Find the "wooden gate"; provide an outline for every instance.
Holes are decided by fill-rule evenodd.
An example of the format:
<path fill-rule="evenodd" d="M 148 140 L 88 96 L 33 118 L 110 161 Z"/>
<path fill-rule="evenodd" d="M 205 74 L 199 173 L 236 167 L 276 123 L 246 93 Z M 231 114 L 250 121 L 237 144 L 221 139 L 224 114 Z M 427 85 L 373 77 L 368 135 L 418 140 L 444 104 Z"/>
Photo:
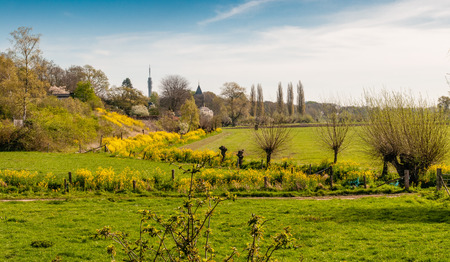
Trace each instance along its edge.
<path fill-rule="evenodd" d="M 443 186 L 449 194 L 450 195 L 448 188 L 450 184 L 450 174 L 442 174 L 442 169 L 438 168 L 436 174 L 436 186 L 437 190 L 440 190 Z"/>

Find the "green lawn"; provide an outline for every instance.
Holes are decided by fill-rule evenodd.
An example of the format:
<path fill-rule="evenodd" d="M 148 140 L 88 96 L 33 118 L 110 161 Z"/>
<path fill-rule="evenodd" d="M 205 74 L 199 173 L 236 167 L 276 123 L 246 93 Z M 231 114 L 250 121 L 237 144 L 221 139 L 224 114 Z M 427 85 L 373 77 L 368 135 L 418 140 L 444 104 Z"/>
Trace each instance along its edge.
<path fill-rule="evenodd" d="M 158 167 L 162 170 L 168 172 L 176 167 L 172 166 L 167 163 L 140 160 L 138 159 L 114 157 L 105 153 L 87 153 L 83 154 L 73 153 L 54 153 L 32 152 L 0 152 L 0 169 L 23 170 L 36 171 L 40 174 L 45 174 L 51 172 L 57 175 L 63 174 L 65 175 L 69 172 L 74 172 L 78 169 L 84 168 L 93 171 L 97 170 L 100 167 L 107 168 L 112 167 L 117 173 L 128 167 L 139 171 L 143 173 L 149 172 Z"/>
<path fill-rule="evenodd" d="M 292 128 L 292 139 L 289 144 L 288 149 L 275 156 L 274 161 L 279 161 L 284 158 L 290 158 L 299 164 L 317 164 L 323 161 L 333 162 L 333 153 L 325 148 L 321 144 L 317 137 L 317 127 L 300 127 L 298 128 Z M 222 133 L 184 146 L 184 147 L 196 150 L 208 149 L 220 152 L 218 148 L 222 145 L 228 148 L 228 152 L 233 152 L 234 156 L 239 149 L 244 149 L 245 153 L 245 159 L 250 160 L 258 160 L 263 159 L 263 155 L 257 151 L 256 147 L 253 141 L 253 129 L 228 129 L 224 128 Z M 345 162 L 343 161 L 355 162 L 363 166 L 370 167 L 381 168 L 381 161 L 372 158 L 368 153 L 368 149 L 360 137 L 361 127 L 351 127 L 348 138 L 350 142 L 346 148 L 338 157 L 338 162 Z M 450 165 L 450 154 L 448 154 L 445 163 Z"/>
<path fill-rule="evenodd" d="M 300 128 L 291 128 L 292 138 L 287 149 L 276 156 L 275 161 L 285 158 L 291 158 L 300 164 L 317 164 L 323 161 L 333 161 L 333 156 L 332 152 L 328 151 L 318 142 L 316 134 L 317 132 L 317 127 L 302 127 Z M 262 159 L 262 155 L 257 150 L 253 140 L 253 129 L 224 129 L 222 133 L 190 144 L 184 147 L 195 150 L 208 149 L 218 151 L 220 146 L 223 145 L 228 148 L 229 152 L 236 152 L 241 149 L 244 149 L 246 158 L 253 160 Z M 361 129 L 358 127 L 353 127 L 349 135 L 350 143 L 346 150 L 339 155 L 338 161 L 351 161 L 367 166 L 380 165 L 380 163 L 370 158 L 357 132 Z"/>
<path fill-rule="evenodd" d="M 239 199 L 235 202 L 225 202 L 220 205 L 212 221 L 212 245 L 218 252 L 218 262 L 229 252 L 229 247 L 236 246 L 241 253 L 250 239 L 246 223 L 253 212 L 270 219 L 267 223 L 267 234 L 278 232 L 285 226 L 291 226 L 294 236 L 298 239 L 294 248 L 281 251 L 275 255 L 281 261 L 299 261 L 300 257 L 307 261 L 448 261 L 447 249 L 450 245 L 448 230 L 450 222 L 450 206 L 448 200 L 431 200 L 415 195 L 408 195 L 395 198 L 366 198 L 351 200 L 339 200 L 251 199 Z M 180 198 L 128 198 L 110 194 L 89 199 L 74 199 L 66 201 L 34 202 L 0 202 L 0 244 L 2 248 L 0 255 L 0 261 L 50 261 L 58 255 L 65 261 L 109 261 L 105 248 L 113 241 L 91 238 L 97 229 L 109 224 L 116 230 L 120 230 L 130 233 L 135 237 L 138 226 L 139 217 L 135 212 L 140 209 L 148 208 L 167 215 L 173 213 L 175 208 L 183 202 Z M 54 245 L 48 248 L 36 248 L 31 246 L 32 241 L 45 240 L 51 241 Z M 245 261 L 242 255 L 238 261 Z"/>

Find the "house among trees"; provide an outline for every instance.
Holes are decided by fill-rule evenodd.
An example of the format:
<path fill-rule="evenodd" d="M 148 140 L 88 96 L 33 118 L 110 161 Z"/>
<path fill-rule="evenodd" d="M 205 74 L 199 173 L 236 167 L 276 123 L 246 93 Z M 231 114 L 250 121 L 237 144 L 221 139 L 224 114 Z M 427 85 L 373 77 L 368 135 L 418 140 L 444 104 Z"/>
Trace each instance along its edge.
<path fill-rule="evenodd" d="M 200 116 L 206 117 L 209 120 L 213 118 L 214 114 L 212 110 L 205 106 L 199 108 L 199 112 Z"/>
<path fill-rule="evenodd" d="M 59 100 L 65 99 L 70 97 L 70 92 L 66 90 L 66 87 L 64 86 L 59 87 L 57 86 L 51 86 L 49 89 L 49 93 L 52 95 L 56 96 Z"/>

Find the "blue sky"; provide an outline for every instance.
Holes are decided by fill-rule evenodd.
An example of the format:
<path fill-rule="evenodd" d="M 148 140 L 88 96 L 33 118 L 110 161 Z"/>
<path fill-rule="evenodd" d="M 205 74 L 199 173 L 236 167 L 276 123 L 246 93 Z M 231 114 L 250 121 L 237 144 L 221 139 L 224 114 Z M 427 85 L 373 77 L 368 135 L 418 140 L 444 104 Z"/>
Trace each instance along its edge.
<path fill-rule="evenodd" d="M 450 71 L 450 1 L 389 0 L 369 1 L 347 0 L 315 0 L 149 1 L 19 1 L 0 0 L 3 12 L 0 18 L 0 52 L 10 47 L 9 34 L 20 26 L 32 27 L 34 33 L 42 33 L 40 46 L 44 57 L 65 68 L 74 65 L 90 64 L 106 73 L 112 85 L 119 86 L 124 78 L 129 77 L 136 88 L 145 91 L 149 65 L 151 65 L 154 89 L 159 92 L 159 79 L 171 74 L 180 74 L 190 81 L 193 91 L 199 81 L 204 91 L 212 91 L 218 94 L 223 83 L 233 81 L 249 89 L 251 85 L 260 83 L 263 87 L 265 100 L 275 100 L 277 83 L 281 82 L 285 89 L 289 82 L 297 83 L 300 79 L 304 85 L 306 99 L 318 101 L 360 99 L 364 91 L 381 89 L 410 91 L 435 101 L 450 90 L 445 77 Z"/>

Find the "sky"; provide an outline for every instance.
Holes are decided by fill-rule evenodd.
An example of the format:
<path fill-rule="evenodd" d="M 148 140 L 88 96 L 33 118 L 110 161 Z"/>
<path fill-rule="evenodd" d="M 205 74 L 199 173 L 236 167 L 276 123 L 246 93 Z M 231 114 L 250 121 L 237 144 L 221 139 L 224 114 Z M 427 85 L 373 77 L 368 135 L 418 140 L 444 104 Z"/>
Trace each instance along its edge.
<path fill-rule="evenodd" d="M 32 27 L 34 34 L 41 34 L 40 47 L 45 58 L 64 68 L 74 65 L 90 65 L 105 72 L 111 85 L 119 86 L 126 77 L 130 78 L 133 86 L 147 94 L 147 81 L 150 65 L 154 91 L 160 92 L 160 80 L 169 75 L 185 76 L 194 92 L 199 82 L 203 91 L 211 91 L 219 95 L 224 82 L 235 82 L 249 90 L 251 86 L 259 84 L 263 87 L 265 100 L 275 101 L 277 87 L 280 81 L 285 91 L 289 82 L 295 85 L 301 80 L 304 88 L 306 100 L 323 102 L 332 100 L 347 101 L 360 99 L 365 91 L 377 92 L 381 90 L 408 92 L 422 96 L 434 102 L 441 96 L 447 95 L 450 90 L 446 77 L 450 70 L 450 0 L 425 1 L 421 0 L 267 0 L 129 1 L 54 0 L 50 1 L 28 0 L 0 0 L 2 8 L 0 19 L 0 53 L 11 47 L 10 33 L 21 26 Z"/>

